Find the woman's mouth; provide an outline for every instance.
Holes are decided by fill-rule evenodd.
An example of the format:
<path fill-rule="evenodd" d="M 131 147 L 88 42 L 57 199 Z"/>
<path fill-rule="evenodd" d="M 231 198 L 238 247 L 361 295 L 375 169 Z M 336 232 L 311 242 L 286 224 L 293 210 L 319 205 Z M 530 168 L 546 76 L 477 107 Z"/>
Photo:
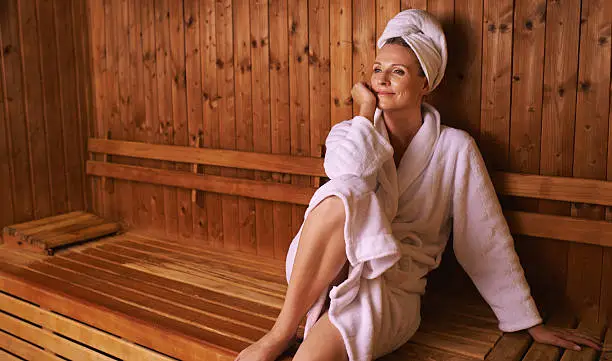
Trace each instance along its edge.
<path fill-rule="evenodd" d="M 380 96 L 387 96 L 392 95 L 395 93 L 389 92 L 378 92 L 377 95 Z"/>

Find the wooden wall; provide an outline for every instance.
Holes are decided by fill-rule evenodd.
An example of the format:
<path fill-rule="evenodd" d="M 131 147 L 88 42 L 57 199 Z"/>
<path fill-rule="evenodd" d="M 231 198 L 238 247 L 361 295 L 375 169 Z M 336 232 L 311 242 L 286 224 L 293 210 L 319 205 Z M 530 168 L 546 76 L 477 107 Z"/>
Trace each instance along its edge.
<path fill-rule="evenodd" d="M 445 80 L 429 100 L 439 108 L 444 123 L 467 130 L 476 138 L 490 167 L 518 172 L 612 180 L 610 89 L 612 1 L 604 0 L 443 0 L 270 1 L 206 0 L 106 0 L 89 2 L 95 110 L 95 136 L 158 143 L 300 155 L 321 156 L 324 139 L 331 125 L 351 116 L 353 109 L 349 96 L 353 82 L 366 78 L 375 56 L 375 41 L 389 18 L 402 9 L 413 7 L 426 9 L 441 19 L 448 36 L 450 58 Z M 124 182 L 94 180 L 94 209 L 107 217 L 119 219 L 131 226 L 191 242 L 199 242 L 281 258 L 301 222 L 303 209 L 287 205 Z M 567 296 L 576 307 L 601 306 L 601 314 L 612 313 L 612 249 L 545 240 L 519 239 L 516 244 L 536 295 Z M 524 200 L 507 200 L 508 207 L 536 209 L 545 212 L 611 218 L 610 210 L 555 202 L 530 203 Z M 161 164 L 193 171 L 283 182 L 311 182 L 315 180 L 229 169 L 201 169 L 182 164 Z"/>
<path fill-rule="evenodd" d="M 91 88 L 88 82 L 90 71 L 85 66 L 86 52 L 88 45 L 85 7 L 79 0 L 2 0 L 0 4 L 0 229 L 6 225 L 87 207 L 87 188 L 84 173 L 84 162 L 88 120 L 91 119 L 88 99 Z"/>

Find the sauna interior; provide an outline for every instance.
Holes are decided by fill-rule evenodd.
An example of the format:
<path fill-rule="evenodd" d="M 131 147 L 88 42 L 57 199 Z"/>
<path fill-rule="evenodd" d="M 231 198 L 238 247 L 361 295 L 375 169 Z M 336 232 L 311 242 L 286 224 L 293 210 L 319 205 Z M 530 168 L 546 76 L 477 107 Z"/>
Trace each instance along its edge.
<path fill-rule="evenodd" d="M 284 262 L 289 244 L 301 225 L 309 197 L 325 179 L 322 165 L 325 139 L 331 127 L 356 113 L 350 94 L 353 83 L 368 79 L 377 50 L 374 44 L 390 18 L 403 9 L 424 8 L 443 23 L 449 46 L 449 62 L 443 82 L 426 100 L 440 111 L 443 124 L 468 131 L 480 147 L 514 236 L 516 248 L 538 307 L 549 324 L 574 328 L 600 339 L 604 350 L 565 351 L 533 342 L 526 332 L 503 334 L 497 328 L 495 317 L 456 260 L 449 244 L 440 268 L 432 272 L 424 300 L 423 325 L 415 338 L 384 360 L 612 360 L 612 101 L 612 0 L 0 0 L 0 229 L 4 228 L 4 244 L 0 246 L 0 360 L 232 360 L 239 351 L 262 336 L 272 325 L 286 290 Z"/>

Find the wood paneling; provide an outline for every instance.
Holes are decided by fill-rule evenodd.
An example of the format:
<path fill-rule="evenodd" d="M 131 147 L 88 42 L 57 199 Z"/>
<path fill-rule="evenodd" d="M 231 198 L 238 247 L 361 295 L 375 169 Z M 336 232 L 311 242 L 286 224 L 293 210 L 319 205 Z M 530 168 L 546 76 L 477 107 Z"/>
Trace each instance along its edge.
<path fill-rule="evenodd" d="M 3 205 L 0 209 L 0 227 L 13 223 L 26 221 L 68 211 L 86 209 L 90 192 L 84 176 L 85 143 L 90 122 L 91 91 L 89 72 L 85 61 L 89 56 L 88 22 L 84 6 L 78 1 L 40 0 L 7 0 L 0 7 L 0 195 Z"/>
<path fill-rule="evenodd" d="M 137 86 L 127 105 L 122 136 L 156 144 L 178 144 L 226 150 L 237 149 L 267 153 L 320 156 L 329 126 L 352 116 L 350 90 L 354 82 L 366 79 L 376 53 L 375 42 L 386 21 L 397 9 L 424 8 L 440 18 L 447 33 L 450 59 L 444 82 L 428 99 L 439 109 L 446 124 L 467 130 L 481 145 L 487 164 L 505 171 L 611 180 L 610 79 L 611 12 L 605 0 L 547 1 L 543 0 L 469 1 L 436 0 L 291 1 L 190 1 L 141 0 L 138 7 L 128 6 L 128 24 L 141 32 L 142 54 L 129 52 L 126 72 L 135 84 L 143 83 L 144 105 Z M 128 202 L 119 207 L 135 207 L 133 225 L 155 233 L 284 259 L 287 246 L 303 220 L 304 207 L 191 191 L 190 198 L 172 188 L 131 183 L 135 205 Z M 517 245 L 530 282 L 554 295 L 568 295 L 576 308 L 600 302 L 600 316 L 610 313 L 611 295 L 600 288 L 609 283 L 605 274 L 610 272 L 610 253 L 589 245 L 570 245 L 555 240 L 517 239 Z M 113 0 L 90 2 L 91 11 L 100 15 L 91 21 L 92 76 L 96 137 L 103 138 L 117 126 L 117 88 L 121 89 L 116 70 L 124 67 L 115 58 L 126 40 L 115 39 L 117 20 Z M 30 128 L 44 123 L 45 119 L 32 119 L 33 103 L 4 103 L 4 113 L 24 119 L 20 124 L 0 123 L 12 133 L 0 146 L 12 149 L 9 179 L 26 179 L 10 183 L 12 191 L 33 205 L 43 183 L 30 174 L 41 171 L 36 167 L 25 167 L 17 160 L 30 160 Z M 318 185 L 318 178 L 293 175 L 281 170 L 270 175 L 253 170 L 241 171 L 216 165 L 195 167 L 186 156 L 185 166 L 197 173 L 306 185 Z M 34 58 L 4 51 L 3 64 L 6 69 L 3 86 L 5 98 L 22 98 L 36 89 L 22 79 L 22 66 Z M 562 215 L 577 214 L 601 219 L 605 210 L 558 201 L 510 202 L 513 209 Z M 19 23 L 28 15 L 13 8 L 2 37 L 3 45 L 19 34 Z M 112 210 L 106 205 L 113 187 L 93 183 L 95 208 L 100 214 Z M 14 198 L 11 212 L 24 218 L 36 212 Z M 164 159 L 148 162 L 165 162 L 168 169 L 177 166 Z M 35 211 L 45 213 L 44 201 Z M 47 159 L 38 160 L 43 168 Z"/>

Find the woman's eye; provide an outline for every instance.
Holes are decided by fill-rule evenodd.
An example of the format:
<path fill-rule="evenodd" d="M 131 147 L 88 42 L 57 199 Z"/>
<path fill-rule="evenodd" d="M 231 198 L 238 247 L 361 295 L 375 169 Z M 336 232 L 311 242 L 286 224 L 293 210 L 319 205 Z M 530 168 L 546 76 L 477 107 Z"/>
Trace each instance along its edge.
<path fill-rule="evenodd" d="M 396 69 L 395 68 L 394 73 L 399 75 L 403 75 L 406 73 L 401 69 Z"/>
<path fill-rule="evenodd" d="M 381 71 L 381 69 L 380 68 L 376 68 L 372 71 L 375 73 L 380 73 Z"/>

